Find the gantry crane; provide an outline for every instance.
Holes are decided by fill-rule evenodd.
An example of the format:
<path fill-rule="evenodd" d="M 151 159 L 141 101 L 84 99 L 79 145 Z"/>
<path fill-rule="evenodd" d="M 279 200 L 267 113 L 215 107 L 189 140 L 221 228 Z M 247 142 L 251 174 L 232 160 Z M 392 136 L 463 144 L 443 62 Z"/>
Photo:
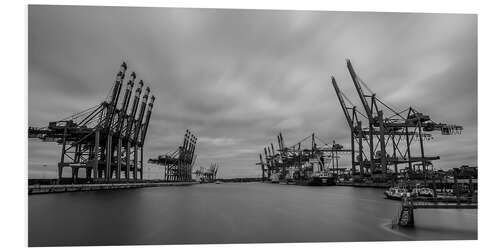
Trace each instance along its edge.
<path fill-rule="evenodd" d="M 444 135 L 460 134 L 463 129 L 462 126 L 435 122 L 427 115 L 422 114 L 412 107 L 406 109 L 398 112 L 382 101 L 371 91 L 360 77 L 356 73 L 349 59 L 346 60 L 348 70 L 354 84 L 357 94 L 361 101 L 365 114 L 357 111 L 355 106 L 348 107 L 345 103 L 344 99 L 345 95 L 340 89 L 334 77 L 332 76 L 332 83 L 351 131 L 351 144 L 354 145 L 354 139 L 358 139 L 358 156 L 355 162 L 355 150 L 352 151 L 352 168 L 354 169 L 356 165 L 360 165 L 360 172 L 363 176 L 365 162 L 369 165 L 369 175 L 374 179 L 377 175 L 381 175 L 380 180 L 386 180 L 388 173 L 388 165 L 394 165 L 394 173 L 398 173 L 398 164 L 408 164 L 408 171 L 411 175 L 414 171 L 412 163 L 419 162 L 423 167 L 425 173 L 427 165 L 431 165 L 433 160 L 438 160 L 440 156 L 426 156 L 424 153 L 424 140 L 433 139 L 432 134 L 426 132 L 440 131 Z M 411 149 L 412 142 L 418 142 L 420 151 L 419 157 L 414 157 Z M 357 113 L 367 119 L 368 128 L 361 128 L 361 122 L 358 118 Z M 364 154 L 363 143 L 368 144 L 368 157 Z M 372 94 L 366 95 L 362 85 Z M 384 110 L 390 115 L 384 117 Z M 352 110 L 352 117 L 349 111 Z M 404 140 L 405 145 L 401 145 Z M 392 150 L 391 154 L 387 153 Z"/>
<path fill-rule="evenodd" d="M 209 168 L 201 167 L 201 166 L 195 171 L 195 175 L 199 178 L 200 182 L 206 182 L 210 183 L 215 181 L 217 178 L 217 174 L 219 167 L 218 163 L 211 163 Z"/>
<path fill-rule="evenodd" d="M 174 182 L 181 181 L 183 182 L 192 180 L 192 168 L 195 162 L 196 158 L 195 151 L 196 147 L 197 137 L 190 131 L 186 130 L 182 146 L 180 146 L 174 151 L 149 159 L 148 163 L 164 166 L 165 170 L 165 180 L 169 182 Z"/>
<path fill-rule="evenodd" d="M 135 95 L 132 107 L 128 112 L 131 95 L 136 79 L 136 72 L 131 72 L 120 108 L 118 105 L 120 94 L 128 65 L 124 61 L 117 74 L 109 96 L 105 101 L 98 105 L 58 121 L 50 122 L 48 126 L 43 128 L 29 127 L 28 132 L 28 138 L 37 138 L 48 142 L 52 141 L 62 145 L 60 160 L 58 164 L 58 178 L 59 182 L 63 181 L 63 168 L 71 168 L 71 182 L 81 182 L 79 175 L 79 169 L 85 169 L 85 177 L 82 181 L 91 182 L 129 181 L 138 179 L 138 173 L 140 173 L 140 179 L 143 180 L 143 149 L 155 98 L 154 96 L 149 96 L 151 88 L 147 87 L 141 101 L 140 113 L 136 115 L 141 92 L 144 84 L 141 80 L 135 90 Z M 129 175 L 132 170 L 133 178 Z"/>
<path fill-rule="evenodd" d="M 331 171 L 332 172 L 339 173 L 338 164 L 338 160 L 335 160 L 339 152 L 348 152 L 352 150 L 344 149 L 343 146 L 332 141 L 332 143 L 326 143 L 313 133 L 295 144 L 287 147 L 285 145 L 282 133 L 277 135 L 278 145 L 277 153 L 274 149 L 274 145 L 272 142 L 269 147 L 264 147 L 264 157 L 259 153 L 259 161 L 255 164 L 261 166 L 262 176 L 262 180 L 271 180 L 273 175 L 278 179 L 282 181 L 297 181 L 307 179 L 315 172 Z M 332 168 L 327 170 L 326 161 L 330 158 Z M 316 162 L 316 170 L 311 163 L 312 161 Z M 318 142 L 323 145 L 318 146 Z M 311 147 L 305 147 L 306 144 Z M 311 143 L 307 143 L 309 139 Z M 336 167 L 334 162 L 337 162 Z"/>

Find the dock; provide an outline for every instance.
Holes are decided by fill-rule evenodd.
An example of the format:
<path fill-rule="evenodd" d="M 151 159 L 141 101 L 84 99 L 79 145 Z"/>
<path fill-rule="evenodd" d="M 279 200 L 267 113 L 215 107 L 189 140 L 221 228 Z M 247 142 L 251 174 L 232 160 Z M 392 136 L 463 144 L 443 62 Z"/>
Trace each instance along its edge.
<path fill-rule="evenodd" d="M 28 194 L 41 194 L 56 193 L 71 192 L 94 191 L 103 190 L 126 189 L 138 188 L 151 187 L 176 186 L 183 186 L 195 184 L 197 182 L 139 182 L 137 183 L 109 183 L 87 184 L 69 184 L 63 185 L 59 184 L 49 185 L 40 185 L 36 184 L 28 186 Z"/>
<path fill-rule="evenodd" d="M 413 227 L 415 222 L 414 215 L 414 210 L 417 209 L 478 209 L 477 196 L 474 197 L 468 197 L 464 203 L 463 200 L 464 197 L 456 197 L 456 201 L 448 200 L 444 201 L 440 200 L 441 201 L 430 199 L 414 199 L 410 197 L 404 197 L 402 200 L 402 204 L 401 208 L 398 213 L 398 225 L 405 227 Z"/>

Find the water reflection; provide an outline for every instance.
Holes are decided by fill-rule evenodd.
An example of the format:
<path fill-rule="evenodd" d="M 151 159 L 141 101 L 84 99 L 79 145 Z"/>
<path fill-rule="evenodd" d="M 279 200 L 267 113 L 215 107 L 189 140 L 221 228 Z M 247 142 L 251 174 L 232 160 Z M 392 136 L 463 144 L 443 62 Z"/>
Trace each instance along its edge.
<path fill-rule="evenodd" d="M 414 229 L 392 228 L 390 223 L 395 219 L 400 203 L 396 201 L 383 199 L 382 189 L 342 187 L 311 187 L 253 183 L 244 184 L 207 184 L 182 187 L 146 188 L 141 189 L 38 195 L 29 196 L 29 246 L 87 245 L 162 244 L 239 243 L 276 242 L 315 242 L 403 240 L 470 239 L 477 239 L 477 210 L 417 210 L 415 215 L 416 225 Z"/>

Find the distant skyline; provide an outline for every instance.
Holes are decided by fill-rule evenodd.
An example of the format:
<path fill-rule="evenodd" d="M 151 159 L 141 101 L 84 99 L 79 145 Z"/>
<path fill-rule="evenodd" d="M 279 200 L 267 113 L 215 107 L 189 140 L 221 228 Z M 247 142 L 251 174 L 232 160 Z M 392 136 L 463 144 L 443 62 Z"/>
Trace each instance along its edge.
<path fill-rule="evenodd" d="M 399 110 L 412 107 L 430 116 L 434 121 L 462 125 L 464 129 L 461 135 L 443 136 L 436 132 L 433 140 L 426 142 L 426 154 L 442 156 L 434 164 L 436 168 L 447 169 L 465 164 L 477 165 L 477 15 L 314 11 L 249 10 L 113 7 L 54 6 L 30 5 L 28 9 L 28 125 L 41 127 L 104 101 L 122 61 L 126 61 L 130 69 L 151 88 L 156 100 L 145 145 L 145 160 L 173 150 L 181 144 L 185 130 L 190 129 L 199 138 L 196 152 L 198 160 L 195 166 L 209 166 L 212 161 L 220 165 L 220 177 L 259 177 L 260 169 L 255 164 L 265 145 L 276 144 L 276 136 L 281 131 L 287 146 L 315 132 L 323 139 L 350 147 L 349 130 L 329 77 L 334 75 L 342 90 L 357 106 L 361 107 L 345 64 L 345 58 L 351 59 L 356 71 L 379 98 Z M 56 177 L 56 166 L 59 159 L 60 145 L 30 139 L 28 145 L 29 178 Z M 161 177 L 161 171 L 157 168 L 152 174 L 145 170 L 145 177 Z M 345 154 L 339 161 L 344 166 L 350 166 L 350 157 Z"/>

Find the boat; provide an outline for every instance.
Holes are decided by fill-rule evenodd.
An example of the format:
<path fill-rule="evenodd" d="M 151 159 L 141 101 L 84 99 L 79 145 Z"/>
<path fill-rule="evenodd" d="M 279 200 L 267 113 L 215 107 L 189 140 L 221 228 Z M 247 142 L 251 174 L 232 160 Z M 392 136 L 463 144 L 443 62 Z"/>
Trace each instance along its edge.
<path fill-rule="evenodd" d="M 279 183 L 279 177 L 278 173 L 273 173 L 271 176 L 271 183 Z"/>
<path fill-rule="evenodd" d="M 291 169 L 290 167 L 286 173 L 285 179 L 285 183 L 289 185 L 297 185 L 297 183 L 296 178 L 299 170 L 297 169 L 299 168 L 291 167 Z"/>
<path fill-rule="evenodd" d="M 217 184 L 221 184 L 220 180 L 218 180 L 214 183 Z"/>
<path fill-rule="evenodd" d="M 432 189 L 424 187 L 416 186 L 412 191 L 412 196 L 419 197 L 434 197 L 434 193 Z"/>
<path fill-rule="evenodd" d="M 401 200 L 402 198 L 403 197 L 408 196 L 408 192 L 406 188 L 396 187 L 392 187 L 390 188 L 384 192 L 384 193 L 388 199 Z"/>
<path fill-rule="evenodd" d="M 419 193 L 419 196 L 428 197 L 434 197 L 434 193 L 432 189 L 428 188 L 422 188 Z"/>
<path fill-rule="evenodd" d="M 334 175 L 329 173 L 326 171 L 323 171 L 319 172 L 313 173 L 309 179 L 308 185 L 315 186 L 328 186 L 335 185 L 335 179 Z"/>

